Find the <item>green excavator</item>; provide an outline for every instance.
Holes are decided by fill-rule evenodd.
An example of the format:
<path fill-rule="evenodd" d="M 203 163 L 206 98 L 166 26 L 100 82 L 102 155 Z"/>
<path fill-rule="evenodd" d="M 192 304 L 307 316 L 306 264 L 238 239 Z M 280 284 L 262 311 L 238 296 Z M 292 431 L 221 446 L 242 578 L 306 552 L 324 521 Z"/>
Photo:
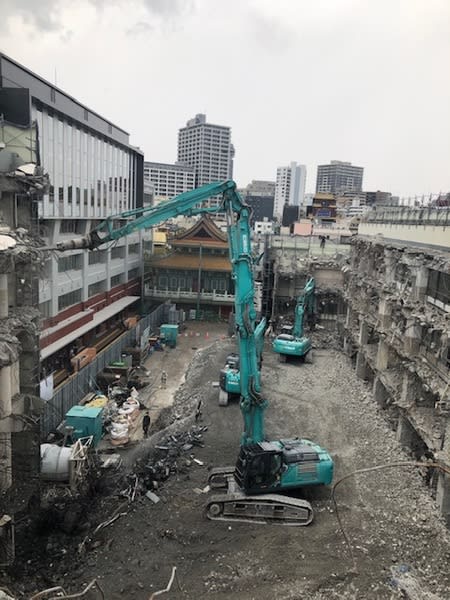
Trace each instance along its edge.
<path fill-rule="evenodd" d="M 311 357 L 312 344 L 310 338 L 304 335 L 304 325 L 306 318 L 314 315 L 315 299 L 314 293 L 315 289 L 315 281 L 311 276 L 307 281 L 303 291 L 298 298 L 296 303 L 294 325 L 285 327 L 275 338 L 272 343 L 273 350 L 279 355 L 280 362 L 286 362 L 288 357 L 296 357 L 306 359 Z"/>
<path fill-rule="evenodd" d="M 308 439 L 294 437 L 273 441 L 267 441 L 264 428 L 264 414 L 269 404 L 261 392 L 261 362 L 259 333 L 255 335 L 256 325 L 255 294 L 253 272 L 254 260 L 251 253 L 250 208 L 242 201 L 233 180 L 205 185 L 154 206 L 132 210 L 107 218 L 82 238 L 57 243 L 56 250 L 85 249 L 93 250 L 106 243 L 112 242 L 134 231 L 153 226 L 176 216 L 219 212 L 226 213 L 230 258 L 235 286 L 235 303 L 234 308 L 239 359 L 238 363 L 240 407 L 243 416 L 244 426 L 238 458 L 235 467 L 212 469 L 208 482 L 213 490 L 206 507 L 207 517 L 213 520 L 239 521 L 259 523 L 276 522 L 288 525 L 308 525 L 313 519 L 312 506 L 306 500 L 288 496 L 283 493 L 298 488 L 330 484 L 333 476 L 333 462 L 327 451 Z M 222 196 L 221 204 L 217 207 L 202 206 L 210 197 Z M 116 220 L 128 219 L 125 225 L 115 228 Z"/>

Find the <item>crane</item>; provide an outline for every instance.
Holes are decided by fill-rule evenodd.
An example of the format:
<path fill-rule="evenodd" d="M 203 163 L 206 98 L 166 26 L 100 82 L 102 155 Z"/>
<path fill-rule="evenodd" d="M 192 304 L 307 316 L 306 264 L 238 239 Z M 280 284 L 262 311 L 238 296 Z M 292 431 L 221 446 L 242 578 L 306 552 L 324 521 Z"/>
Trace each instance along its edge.
<path fill-rule="evenodd" d="M 292 438 L 274 441 L 266 441 L 264 426 L 264 414 L 269 404 L 261 392 L 261 357 L 264 323 L 256 326 L 256 313 L 254 302 L 253 258 L 251 253 L 250 208 L 241 200 L 234 181 L 212 183 L 179 195 L 156 206 L 132 210 L 107 218 L 83 237 L 58 243 L 55 248 L 60 251 L 85 248 L 92 250 L 142 228 L 147 228 L 179 215 L 191 215 L 216 212 L 226 212 L 230 259 L 232 267 L 232 277 L 235 283 L 235 317 L 239 359 L 238 371 L 240 404 L 244 424 L 239 455 L 235 467 L 213 469 L 210 473 L 209 483 L 216 493 L 209 498 L 206 509 L 208 518 L 215 520 L 240 521 L 264 523 L 273 521 L 291 525 L 307 525 L 312 521 L 313 513 L 310 503 L 305 500 L 282 495 L 278 492 L 300 487 L 330 484 L 333 476 L 333 462 L 327 451 L 307 439 Z M 218 208 L 201 205 L 212 196 L 221 196 L 222 200 Z M 119 228 L 114 228 L 114 221 L 135 217 Z"/>
<path fill-rule="evenodd" d="M 315 304 L 315 299 L 314 295 L 315 287 L 315 282 L 313 278 L 309 277 L 304 287 L 303 291 L 298 298 L 296 304 L 294 325 L 284 329 L 280 334 L 275 337 L 272 344 L 273 350 L 278 353 L 280 362 L 286 362 L 288 356 L 300 357 L 305 358 L 311 353 L 311 339 L 304 335 L 304 323 L 306 317 L 314 314 Z"/>

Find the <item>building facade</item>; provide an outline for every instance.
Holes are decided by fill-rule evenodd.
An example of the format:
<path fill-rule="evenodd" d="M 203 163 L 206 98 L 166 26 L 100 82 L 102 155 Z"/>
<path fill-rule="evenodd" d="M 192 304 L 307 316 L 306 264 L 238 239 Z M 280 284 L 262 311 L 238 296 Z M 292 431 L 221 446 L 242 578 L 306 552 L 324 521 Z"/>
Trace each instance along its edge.
<path fill-rule="evenodd" d="M 232 280 L 227 235 L 218 228 L 210 217 L 205 215 L 200 219 L 187 231 L 169 240 L 171 251 L 163 255 L 153 255 L 149 257 L 146 266 L 145 297 L 150 300 L 157 301 L 170 299 L 189 309 L 215 314 L 223 318 L 227 317 L 232 308 L 234 300 L 234 284 Z"/>
<path fill-rule="evenodd" d="M 130 145 L 128 133 L 10 58 L 0 54 L 0 111 L 6 119 L 22 127 L 35 122 L 38 133 L 38 162 L 49 175 L 50 184 L 38 205 L 39 233 L 49 247 L 60 241 L 81 236 L 110 215 L 143 207 L 143 155 L 139 150 Z M 60 256 L 55 253 L 49 257 L 40 273 L 39 295 L 37 304 L 44 320 L 40 339 L 41 357 L 47 372 L 67 363 L 69 346 L 76 342 L 76 348 L 88 344 L 95 344 L 99 337 L 105 337 L 122 319 L 124 311 L 139 299 L 141 280 L 141 233 L 137 232 L 117 241 L 116 245 L 94 252 L 72 250 Z"/>
<path fill-rule="evenodd" d="M 184 165 L 149 162 L 144 162 L 144 184 L 151 184 L 154 191 L 154 198 L 155 202 L 169 199 L 184 192 L 191 190 L 195 188 L 195 172 L 194 167 Z"/>
<path fill-rule="evenodd" d="M 414 210 L 405 208 L 372 214 L 369 220 L 361 223 L 361 229 L 352 244 L 351 260 L 346 272 L 345 297 L 348 311 L 343 329 L 345 350 L 355 360 L 356 374 L 372 386 L 374 399 L 397 433 L 398 440 L 412 455 L 414 460 L 430 460 L 448 469 L 450 465 L 450 332 L 449 328 L 450 302 L 450 211 Z M 450 483 L 447 475 L 431 468 L 423 475 L 444 518 L 450 525 Z"/>
<path fill-rule="evenodd" d="M 304 202 L 306 179 L 306 165 L 299 165 L 295 162 L 291 162 L 289 166 L 283 167 L 279 167 L 277 171 L 275 191 L 274 210 L 274 216 L 281 220 L 283 213 L 284 205 L 303 207 Z"/>
<path fill-rule="evenodd" d="M 261 180 L 252 180 L 252 182 L 246 186 L 246 188 L 242 191 L 244 195 L 256 196 L 273 197 L 275 196 L 275 191 L 276 183 L 271 181 Z"/>
<path fill-rule="evenodd" d="M 364 167 L 358 167 L 353 165 L 349 162 L 345 162 L 333 160 L 330 164 L 318 166 L 316 185 L 316 193 L 319 192 L 337 194 L 341 194 L 347 191 L 352 192 L 360 192 L 362 189 Z"/>
<path fill-rule="evenodd" d="M 178 164 L 186 165 L 195 168 L 195 187 L 199 187 L 212 182 L 233 179 L 233 168 L 234 148 L 231 142 L 231 127 L 207 123 L 205 114 L 197 114 L 194 118 L 189 120 L 185 126 L 178 131 Z"/>
<path fill-rule="evenodd" d="M 331 194 L 319 192 L 314 195 L 312 205 L 307 207 L 307 214 L 318 221 L 325 223 L 331 223 L 336 221 L 337 207 L 336 198 L 334 194 Z"/>

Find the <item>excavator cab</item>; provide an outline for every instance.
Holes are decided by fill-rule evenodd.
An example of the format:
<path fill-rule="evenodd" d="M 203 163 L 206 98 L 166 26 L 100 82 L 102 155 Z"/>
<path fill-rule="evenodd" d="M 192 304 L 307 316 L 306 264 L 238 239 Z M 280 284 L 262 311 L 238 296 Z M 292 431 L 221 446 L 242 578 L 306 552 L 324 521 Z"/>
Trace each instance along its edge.
<path fill-rule="evenodd" d="M 275 489 L 281 485 L 281 476 L 283 469 L 283 461 L 282 452 L 278 446 L 269 442 L 262 442 L 241 447 L 234 474 L 237 484 L 248 494 L 262 492 Z"/>

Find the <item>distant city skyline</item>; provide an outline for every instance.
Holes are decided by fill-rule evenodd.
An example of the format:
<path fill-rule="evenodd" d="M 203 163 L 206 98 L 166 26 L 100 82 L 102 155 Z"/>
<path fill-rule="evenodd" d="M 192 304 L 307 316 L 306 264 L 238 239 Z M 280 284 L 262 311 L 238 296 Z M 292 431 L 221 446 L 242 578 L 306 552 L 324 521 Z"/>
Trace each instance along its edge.
<path fill-rule="evenodd" d="M 385 190 L 399 196 L 419 196 L 450 191 L 450 79 L 447 75 L 450 52 L 450 2 L 415 0 L 409 2 L 333 0 L 314 3 L 273 0 L 214 2 L 203 0 L 136 0 L 131 11 L 127 0 L 88 0 L 74 4 L 61 0 L 23 1 L 3 0 L 0 27 L 2 51 L 39 74 L 114 123 L 120 123 L 130 134 L 131 143 L 141 146 L 147 160 L 173 164 L 176 160 L 177 133 L 180 126 L 197 113 L 206 113 L 210 122 L 229 125 L 236 150 L 233 175 L 240 188 L 255 180 L 273 180 L 276 168 L 298 157 L 308 172 L 306 192 L 314 192 L 317 166 L 336 159 L 364 166 L 364 189 Z M 274 76 L 283 86 L 273 84 Z"/>

